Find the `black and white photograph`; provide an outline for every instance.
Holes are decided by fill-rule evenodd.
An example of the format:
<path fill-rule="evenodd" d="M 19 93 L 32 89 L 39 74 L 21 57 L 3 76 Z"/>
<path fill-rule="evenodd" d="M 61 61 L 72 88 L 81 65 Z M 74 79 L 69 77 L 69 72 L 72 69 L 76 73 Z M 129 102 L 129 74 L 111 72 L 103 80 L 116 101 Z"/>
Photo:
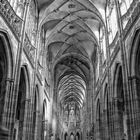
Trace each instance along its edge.
<path fill-rule="evenodd" d="M 0 140 L 140 140 L 140 0 L 0 0 Z"/>

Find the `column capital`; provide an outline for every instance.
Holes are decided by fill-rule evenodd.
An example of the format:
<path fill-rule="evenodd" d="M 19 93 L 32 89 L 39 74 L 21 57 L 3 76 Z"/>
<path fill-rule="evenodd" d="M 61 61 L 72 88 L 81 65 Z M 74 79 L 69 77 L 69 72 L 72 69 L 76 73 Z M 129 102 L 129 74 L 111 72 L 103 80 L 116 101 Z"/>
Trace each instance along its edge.
<path fill-rule="evenodd" d="M 28 6 L 30 4 L 30 0 L 25 0 L 24 4 Z"/>
<path fill-rule="evenodd" d="M 34 111 L 38 114 L 40 114 L 40 111 L 38 110 Z"/>
<path fill-rule="evenodd" d="M 8 82 L 6 81 L 10 82 L 14 82 L 14 79 L 10 78 L 6 78 L 5 81 Z"/>

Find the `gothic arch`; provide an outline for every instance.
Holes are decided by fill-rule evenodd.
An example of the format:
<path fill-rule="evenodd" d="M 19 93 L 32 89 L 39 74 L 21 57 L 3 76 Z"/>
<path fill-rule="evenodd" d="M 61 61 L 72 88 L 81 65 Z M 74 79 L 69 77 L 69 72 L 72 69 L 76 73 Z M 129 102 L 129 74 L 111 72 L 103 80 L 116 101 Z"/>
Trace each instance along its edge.
<path fill-rule="evenodd" d="M 83 66 L 84 64 L 86 68 L 87 66 L 87 70 L 86 70 L 81 67 L 80 70 L 81 68 L 83 73 L 81 74 L 78 70 L 77 74 L 76 72 L 73 74 L 79 75 L 85 82 L 87 87 L 92 86 L 92 84 L 88 83 L 89 81 L 94 80 L 89 78 L 93 77 L 93 67 L 89 59 L 79 54 L 72 53 L 70 54 L 66 54 L 64 55 L 53 63 L 52 70 L 53 79 L 55 79 L 52 81 L 56 81 L 56 73 L 55 75 L 56 71 L 57 65 L 67 58 L 72 57 L 73 59 L 79 59 L 79 61 L 79 62 L 83 63 Z M 54 88 L 56 88 L 56 87 L 58 83 L 59 82 L 54 82 L 56 83 L 53 83 Z M 64 71 L 63 76 L 67 75 L 69 73 L 66 71 Z M 78 60 L 75 60 L 77 61 L 78 61 Z"/>
<path fill-rule="evenodd" d="M 135 117 L 137 121 L 135 122 L 134 126 L 136 127 L 135 131 L 135 135 L 136 134 L 140 132 L 140 124 L 138 120 L 139 120 L 138 118 L 140 117 L 139 113 L 140 103 L 140 99 L 139 101 L 140 97 L 140 27 L 135 30 L 131 43 L 132 42 L 129 54 L 129 58 L 130 62 L 129 65 L 130 75 L 129 82 L 130 80 L 131 92 L 131 100 L 133 112 L 139 112 L 135 114 Z"/>
<path fill-rule="evenodd" d="M 74 140 L 75 138 L 74 134 L 75 133 L 71 132 L 69 138 L 69 140 Z"/>
<path fill-rule="evenodd" d="M 29 113 L 29 105 L 28 107 L 29 97 L 30 97 L 29 94 L 30 89 L 28 88 L 30 87 L 29 84 L 29 78 L 27 72 L 28 74 L 26 66 L 22 66 L 21 68 L 20 77 L 19 85 L 18 94 L 17 102 L 16 117 L 15 115 L 16 121 L 15 125 L 16 133 L 16 139 L 21 139 L 22 135 L 26 135 L 25 134 L 24 126 L 25 128 L 27 123 L 28 123 L 26 118 L 27 118 L 27 114 Z"/>
<path fill-rule="evenodd" d="M 53 69 L 52 73 L 54 77 L 55 73 L 55 70 L 58 63 L 59 63 L 66 58 L 71 57 L 76 58 L 80 58 L 80 60 L 86 64 L 89 68 L 90 72 L 90 76 L 94 76 L 92 75 L 93 73 L 93 68 L 92 64 L 88 58 L 82 55 L 73 53 L 69 53 L 71 54 L 65 54 L 61 57 L 53 62 L 52 71 Z M 54 78 L 55 80 L 55 77 Z"/>
<path fill-rule="evenodd" d="M 64 140 L 68 140 L 68 136 L 67 131 L 64 135 Z"/>
<path fill-rule="evenodd" d="M 138 70 L 139 62 L 138 60 L 140 55 L 140 46 L 139 48 L 140 42 L 140 26 L 139 28 L 135 30 L 133 37 L 131 43 L 132 41 L 130 50 L 129 54 L 129 58 L 130 62 L 129 60 L 130 64 L 129 62 L 130 75 L 132 76 L 136 76 L 140 77 L 139 74 Z"/>
<path fill-rule="evenodd" d="M 53 95 L 52 95 L 54 104 L 55 103 L 56 105 L 58 102 L 64 105 L 64 104 L 68 105 L 68 101 L 69 102 L 72 100 L 76 103 L 79 108 L 83 107 L 83 105 L 88 106 L 89 102 L 86 103 L 86 100 L 91 99 L 90 96 L 92 96 L 92 93 L 90 93 L 94 90 L 90 90 L 88 89 L 93 89 L 93 84 L 92 86 L 93 80 L 93 67 L 90 66 L 92 65 L 88 58 L 86 58 L 83 56 L 71 53 L 72 54 L 64 55 L 60 58 L 62 59 L 57 60 L 53 65 L 52 68 L 52 72 L 53 80 L 51 80 L 55 83 L 52 83 L 52 87 Z M 66 94 L 60 94 L 64 96 L 58 96 L 60 91 L 58 87 L 62 87 L 61 93 L 63 92 Z M 73 86 L 66 86 L 71 84 L 71 81 L 74 81 L 73 84 L 74 82 Z M 79 85 L 79 86 L 76 85 L 80 84 Z M 59 73 L 60 71 L 60 75 Z M 76 94 L 73 94 L 74 93 Z"/>
<path fill-rule="evenodd" d="M 81 133 L 77 132 L 75 138 L 75 140 L 80 140 L 81 138 L 80 139 L 80 134 Z"/>
<path fill-rule="evenodd" d="M 117 121 L 118 119 L 118 124 L 117 124 L 119 128 L 119 131 L 118 132 L 114 132 L 119 134 L 115 134 L 117 135 L 121 138 L 123 138 L 124 134 L 127 133 L 126 117 L 125 114 L 125 98 L 124 94 L 123 79 L 122 67 L 121 64 L 117 63 L 115 71 L 114 80 L 114 96 L 115 106 L 115 110 L 113 111 L 117 112 L 116 115 Z"/>
<path fill-rule="evenodd" d="M 6 107 L 10 105 L 9 101 L 11 97 L 11 83 L 13 82 L 14 70 L 14 57 L 12 49 L 12 45 L 10 41 L 11 41 L 9 35 L 5 30 L 1 29 L 0 30 L 0 124 L 2 121 L 5 122 L 2 120 L 3 118 L 3 112 L 8 113 L 8 108 Z M 5 121 L 7 119 L 5 118 L 4 118 Z M 9 91 L 7 90 L 9 87 Z M 4 125 L 6 125 L 5 123 Z"/>
<path fill-rule="evenodd" d="M 38 126 L 39 125 L 38 122 L 38 116 L 40 112 L 39 111 L 40 107 L 39 109 L 39 102 L 40 104 L 39 99 L 39 88 L 37 84 L 35 87 L 34 99 L 33 97 L 34 101 L 33 99 L 33 128 L 32 126 L 33 133 L 33 135 L 34 133 L 33 138 L 37 139 L 38 134 L 37 133 L 37 129 L 39 129 Z"/>
<path fill-rule="evenodd" d="M 120 68 L 122 69 L 120 62 L 117 62 L 115 66 L 114 72 L 113 75 L 114 75 L 113 80 L 113 95 L 111 96 L 116 97 L 117 97 L 117 89 L 118 79 Z"/>
<path fill-rule="evenodd" d="M 124 93 L 123 89 L 124 91 L 123 86 L 123 77 L 122 70 L 122 66 L 118 64 L 116 68 L 115 81 L 114 80 L 115 84 L 114 87 L 115 87 L 114 91 L 115 89 L 115 97 L 117 98 L 118 102 L 122 103 L 122 106 L 119 107 L 122 107 L 123 105 L 123 111 L 124 109 Z"/>
<path fill-rule="evenodd" d="M 7 72 L 6 70 L 7 74 L 7 78 L 13 78 L 14 74 L 13 76 L 14 68 L 14 56 L 12 48 L 12 44 L 8 33 L 6 33 L 8 32 L 2 29 L 0 29 L 0 44 L 1 42 L 0 50 L 3 51 L 3 52 L 5 56 L 7 67 Z"/>
<path fill-rule="evenodd" d="M 31 80 L 30 74 L 29 67 L 28 69 L 28 64 L 27 63 L 23 63 L 21 68 L 24 69 L 26 81 L 26 88 L 27 86 L 26 90 L 27 88 L 27 93 L 26 97 L 27 99 L 30 98 L 31 94 L 30 96 L 31 87 L 31 83 L 29 82 L 31 82 L 30 78 Z"/>

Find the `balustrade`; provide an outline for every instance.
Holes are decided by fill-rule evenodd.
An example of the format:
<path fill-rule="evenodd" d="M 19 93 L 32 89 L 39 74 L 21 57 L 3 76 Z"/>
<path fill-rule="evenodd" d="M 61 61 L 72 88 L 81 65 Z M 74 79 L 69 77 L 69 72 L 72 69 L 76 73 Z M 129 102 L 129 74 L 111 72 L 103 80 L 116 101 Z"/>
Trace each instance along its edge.
<path fill-rule="evenodd" d="M 28 59 L 29 57 L 29 60 L 34 67 L 35 62 L 34 58 L 35 54 L 35 48 L 31 43 L 27 35 L 28 34 L 25 34 L 24 45 L 24 50 L 27 56 Z"/>
<path fill-rule="evenodd" d="M 16 15 L 15 11 L 13 9 L 10 4 L 7 0 L 0 0 L 0 14 L 4 19 L 7 23 L 11 30 L 18 39 L 19 39 L 19 38 L 21 34 L 22 19 Z"/>
<path fill-rule="evenodd" d="M 125 12 L 127 13 L 122 16 L 122 20 L 124 31 L 124 36 L 125 36 L 131 27 L 134 22 L 135 24 L 135 19 L 136 21 L 138 14 L 139 16 L 140 10 L 139 6 L 140 8 L 140 4 L 139 0 L 133 0 L 133 1 L 130 6 L 127 12 Z"/>

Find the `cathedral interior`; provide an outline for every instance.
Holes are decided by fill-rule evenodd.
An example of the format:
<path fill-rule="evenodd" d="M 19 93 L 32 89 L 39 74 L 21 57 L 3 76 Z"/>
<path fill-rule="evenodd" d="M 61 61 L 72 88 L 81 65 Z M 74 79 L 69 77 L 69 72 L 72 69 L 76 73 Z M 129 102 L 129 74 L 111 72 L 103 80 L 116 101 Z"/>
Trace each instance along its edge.
<path fill-rule="evenodd" d="M 0 140 L 140 140 L 140 55 L 140 0 L 0 0 Z"/>

